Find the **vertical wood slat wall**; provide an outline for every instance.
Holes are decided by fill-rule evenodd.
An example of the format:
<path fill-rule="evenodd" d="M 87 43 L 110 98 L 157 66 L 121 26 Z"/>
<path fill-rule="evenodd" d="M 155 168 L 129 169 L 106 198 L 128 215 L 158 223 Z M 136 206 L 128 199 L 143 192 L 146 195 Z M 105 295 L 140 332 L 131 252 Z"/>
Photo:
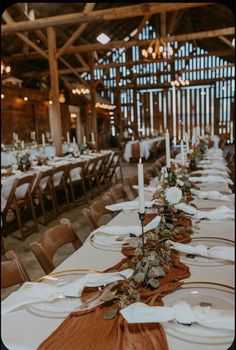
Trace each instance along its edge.
<path fill-rule="evenodd" d="M 199 125 L 202 134 L 204 131 L 204 127 L 208 125 L 213 128 L 215 133 L 224 134 L 229 140 L 230 122 L 233 118 L 235 82 L 234 80 L 235 66 L 220 58 L 213 55 L 202 57 L 208 53 L 199 47 L 195 47 L 191 42 L 180 44 L 173 42 L 169 44 L 177 50 L 177 58 L 173 63 L 156 61 L 139 63 L 142 58 L 140 47 L 135 46 L 127 51 L 123 48 L 113 49 L 111 53 L 112 62 L 125 63 L 131 57 L 134 63 L 133 67 L 122 67 L 105 70 L 99 69 L 99 78 L 104 77 L 104 85 L 106 89 L 102 91 L 102 95 L 112 100 L 116 90 L 120 90 L 120 108 L 117 112 L 121 121 L 121 132 L 126 128 L 132 127 L 138 133 L 150 128 L 151 133 L 155 130 L 160 131 L 168 128 L 172 137 L 176 137 L 176 141 L 184 137 L 185 132 L 192 134 L 192 127 Z M 173 88 L 170 83 L 173 78 L 179 70 L 185 70 L 179 74 L 184 79 L 190 80 L 190 86 Z M 139 39 L 156 39 L 156 33 L 148 22 L 139 35 Z M 135 80 L 135 88 L 127 86 Z M 214 83 L 207 81 L 204 85 L 204 80 L 215 79 Z M 156 88 L 152 85 L 160 85 L 165 83 L 165 86 Z M 185 59 L 189 54 L 193 57 Z M 106 58 L 103 63 L 109 63 Z M 89 80 L 89 75 L 84 78 Z M 133 79 L 132 75 L 137 75 Z"/>

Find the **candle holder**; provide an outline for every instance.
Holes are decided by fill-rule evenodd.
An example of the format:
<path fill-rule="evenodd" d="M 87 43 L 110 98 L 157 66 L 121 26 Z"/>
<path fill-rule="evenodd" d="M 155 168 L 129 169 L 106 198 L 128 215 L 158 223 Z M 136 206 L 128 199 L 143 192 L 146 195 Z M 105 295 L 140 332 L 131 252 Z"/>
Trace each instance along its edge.
<path fill-rule="evenodd" d="M 144 221 L 146 213 L 147 212 L 141 213 L 139 211 L 138 215 L 139 213 L 139 219 L 141 223 L 141 230 L 142 246 L 142 254 L 143 258 L 145 256 L 144 241 Z"/>

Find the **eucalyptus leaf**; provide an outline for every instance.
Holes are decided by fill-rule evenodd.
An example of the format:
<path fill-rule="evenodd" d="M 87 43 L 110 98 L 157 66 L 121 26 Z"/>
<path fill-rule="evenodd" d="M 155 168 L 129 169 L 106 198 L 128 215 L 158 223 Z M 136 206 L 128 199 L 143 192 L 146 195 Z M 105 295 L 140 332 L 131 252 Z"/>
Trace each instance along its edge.
<path fill-rule="evenodd" d="M 157 267 L 158 271 L 158 276 L 165 276 L 165 272 L 163 268 L 159 266 Z"/>
<path fill-rule="evenodd" d="M 152 286 L 150 287 L 157 288 L 158 288 L 160 284 L 158 280 L 158 279 L 152 277 L 152 279 L 151 277 L 148 281 L 148 284 Z"/>
<path fill-rule="evenodd" d="M 134 277 L 134 281 L 136 281 L 138 283 L 143 282 L 145 278 L 145 273 L 143 272 L 139 272 L 135 274 Z"/>
<path fill-rule="evenodd" d="M 103 318 L 109 320 L 115 318 L 118 312 L 118 310 L 116 309 L 114 309 L 109 311 L 105 314 L 104 314 Z"/>
<path fill-rule="evenodd" d="M 117 298 L 116 293 L 116 291 L 108 291 L 106 292 L 102 295 L 101 300 L 107 302 L 112 300 L 116 298 Z"/>
<path fill-rule="evenodd" d="M 166 223 L 166 227 L 170 229 L 171 231 L 174 227 L 174 225 L 170 223 Z"/>

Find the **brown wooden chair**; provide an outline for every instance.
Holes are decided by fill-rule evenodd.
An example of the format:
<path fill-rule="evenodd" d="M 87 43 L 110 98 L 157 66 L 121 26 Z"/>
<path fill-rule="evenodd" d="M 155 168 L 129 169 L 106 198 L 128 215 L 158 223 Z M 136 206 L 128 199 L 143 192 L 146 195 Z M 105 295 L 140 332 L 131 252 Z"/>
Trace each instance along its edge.
<path fill-rule="evenodd" d="M 98 187 L 98 183 L 96 171 L 98 159 L 96 158 L 92 158 L 94 159 L 89 159 L 86 163 L 84 169 L 84 174 L 86 186 L 86 188 L 88 192 L 90 198 L 92 198 L 96 195 L 95 191 L 97 185 Z"/>
<path fill-rule="evenodd" d="M 82 210 L 82 212 L 87 222 L 91 228 L 92 230 L 96 229 L 100 226 L 99 223 L 99 219 L 103 216 L 108 214 L 111 218 L 113 217 L 117 214 L 112 212 L 105 208 L 108 205 L 113 204 L 113 200 L 108 196 L 104 199 L 100 199 L 93 202 L 89 207 Z"/>
<path fill-rule="evenodd" d="M 123 154 L 123 151 L 115 151 L 110 161 L 109 168 L 109 172 L 108 181 L 111 186 L 112 182 L 112 181 L 115 176 L 115 182 L 118 183 L 119 181 L 124 182 L 123 173 L 121 163 L 122 158 Z M 117 175 L 118 171 L 120 173 L 120 177 L 119 179 Z"/>
<path fill-rule="evenodd" d="M 32 195 L 36 208 L 36 210 L 39 205 L 42 213 L 42 220 L 37 219 L 39 223 L 45 225 L 50 221 L 56 218 L 57 216 L 57 206 L 56 204 L 52 178 L 53 176 L 53 170 L 52 169 L 45 171 L 38 174 L 35 184 L 33 188 Z M 50 200 L 51 202 L 52 209 L 47 209 L 47 207 L 49 203 Z"/>
<path fill-rule="evenodd" d="M 53 178 L 53 184 L 55 200 L 58 215 L 68 209 L 70 205 L 68 192 L 67 183 L 68 169 L 69 165 L 60 165 L 62 166 L 55 167 L 53 170 L 53 175 L 52 180 Z"/>
<path fill-rule="evenodd" d="M 108 155 L 106 154 L 103 155 L 98 158 L 98 159 L 96 167 L 96 173 L 97 181 L 99 192 L 100 193 L 105 186 L 107 187 L 106 181 L 107 177 L 106 168 L 106 164 Z"/>
<path fill-rule="evenodd" d="M 30 281 L 30 278 L 20 258 L 17 253 L 12 250 L 5 253 L 6 261 L 1 261 L 1 289 L 10 287 L 17 284 L 21 284 L 25 282 Z"/>
<path fill-rule="evenodd" d="M 84 170 L 86 163 L 87 162 L 77 162 L 75 163 L 71 163 L 68 168 L 68 183 L 74 206 L 75 206 L 81 203 L 81 199 L 82 201 L 84 198 L 87 203 L 89 202 L 87 194 L 86 186 L 85 181 Z M 76 194 L 78 194 L 77 198 L 76 199 Z M 82 192 L 82 195 L 79 194 Z"/>
<path fill-rule="evenodd" d="M 53 262 L 53 258 L 58 248 L 67 243 L 72 243 L 75 249 L 77 249 L 82 246 L 82 242 L 77 236 L 69 220 L 67 219 L 61 219 L 59 224 L 44 232 L 42 242 L 32 242 L 29 246 L 32 251 L 46 274 L 49 274 L 56 267 Z"/>
<path fill-rule="evenodd" d="M 135 142 L 137 143 L 132 143 L 131 147 L 131 151 L 132 159 L 133 160 L 137 162 L 139 162 L 140 156 L 141 155 L 140 152 L 140 146 L 139 142 Z"/>
<path fill-rule="evenodd" d="M 7 226 L 7 216 L 10 211 L 12 211 L 16 217 L 20 232 L 20 236 L 13 234 L 13 236 L 21 240 L 24 240 L 26 236 L 36 231 L 38 231 L 38 227 L 35 214 L 35 210 L 32 197 L 32 190 L 35 180 L 36 174 L 32 175 L 28 175 L 15 179 L 14 181 L 9 195 L 4 209 L 1 212 L 2 218 L 2 222 L 3 226 Z M 31 226 L 28 219 L 33 220 Z M 28 217 L 30 213 L 33 217 Z M 28 225 L 27 227 L 26 222 Z"/>
<path fill-rule="evenodd" d="M 138 190 L 134 189 L 133 187 L 134 185 L 138 185 L 138 176 L 136 175 L 130 178 L 127 178 L 126 181 L 133 196 L 135 199 L 138 195 Z M 149 180 L 144 174 L 144 184 L 148 185 L 149 184 Z"/>
<path fill-rule="evenodd" d="M 129 198 L 122 184 L 116 184 L 107 192 L 103 195 L 103 199 L 106 199 L 107 196 L 109 196 L 113 202 L 114 203 L 118 202 L 120 200 L 125 201 L 129 201 Z"/>

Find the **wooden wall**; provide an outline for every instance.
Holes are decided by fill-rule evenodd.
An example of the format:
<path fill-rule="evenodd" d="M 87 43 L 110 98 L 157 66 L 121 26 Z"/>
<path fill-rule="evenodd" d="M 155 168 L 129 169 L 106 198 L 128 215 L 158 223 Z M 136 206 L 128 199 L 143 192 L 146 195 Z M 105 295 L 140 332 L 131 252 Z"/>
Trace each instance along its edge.
<path fill-rule="evenodd" d="M 18 135 L 19 139 L 29 142 L 31 141 L 30 136 L 30 132 L 35 131 L 37 141 L 41 144 L 41 133 L 50 132 L 49 119 L 49 110 L 50 106 L 48 100 L 48 95 L 40 91 L 12 86 L 2 86 L 1 93 L 5 96 L 1 100 L 1 143 L 8 144 L 12 143 L 13 136 L 12 135 L 15 131 Z M 69 108 L 67 104 L 61 104 L 62 134 L 66 141 L 66 133 L 70 128 L 70 119 Z M 28 101 L 24 101 L 24 96 L 28 97 Z"/>

